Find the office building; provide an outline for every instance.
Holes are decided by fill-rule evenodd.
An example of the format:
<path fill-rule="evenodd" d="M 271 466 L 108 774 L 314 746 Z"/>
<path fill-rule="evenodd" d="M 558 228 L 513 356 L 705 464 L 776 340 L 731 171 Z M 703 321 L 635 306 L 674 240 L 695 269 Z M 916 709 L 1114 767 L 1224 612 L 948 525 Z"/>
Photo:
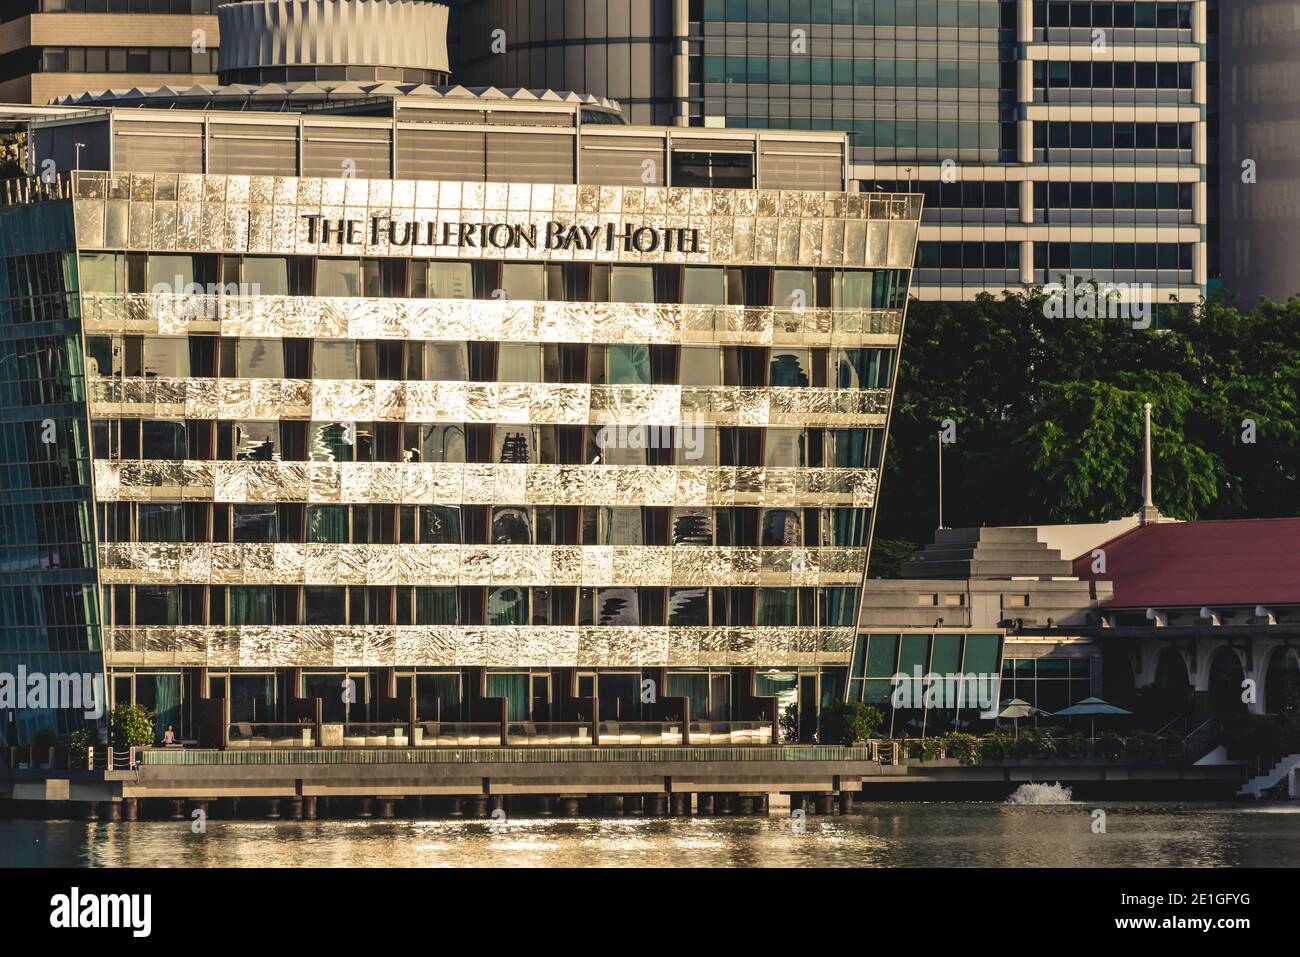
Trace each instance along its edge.
<path fill-rule="evenodd" d="M 653 109 L 657 121 L 700 127 L 836 130 L 851 132 L 852 177 L 865 189 L 916 189 L 926 197 L 913 293 L 922 299 L 958 299 L 1051 282 L 1066 274 L 1140 287 L 1129 292 L 1159 304 L 1195 302 L 1209 286 L 1208 188 L 1215 159 L 1210 150 L 1209 25 L 1206 1 L 1062 2 L 1043 0 L 675 0 L 637 5 L 641 23 L 628 25 L 626 0 L 554 0 L 534 5 L 530 30 L 503 53 L 491 54 L 492 25 L 516 21 L 520 5 L 512 0 L 461 0 L 460 60 L 464 82 L 530 85 L 540 79 L 599 95 L 631 94 Z M 636 58 L 605 56 L 613 40 L 649 55 Z"/>

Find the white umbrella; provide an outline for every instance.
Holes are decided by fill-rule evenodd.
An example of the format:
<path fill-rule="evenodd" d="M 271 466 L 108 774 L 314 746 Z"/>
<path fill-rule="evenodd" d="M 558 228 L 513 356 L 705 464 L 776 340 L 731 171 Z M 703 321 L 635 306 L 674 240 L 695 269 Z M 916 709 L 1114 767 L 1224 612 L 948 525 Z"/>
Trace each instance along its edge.
<path fill-rule="evenodd" d="M 998 718 L 1012 719 L 1016 738 L 1018 738 L 1018 719 L 1048 713 L 1019 698 L 1006 699 L 999 705 Z"/>

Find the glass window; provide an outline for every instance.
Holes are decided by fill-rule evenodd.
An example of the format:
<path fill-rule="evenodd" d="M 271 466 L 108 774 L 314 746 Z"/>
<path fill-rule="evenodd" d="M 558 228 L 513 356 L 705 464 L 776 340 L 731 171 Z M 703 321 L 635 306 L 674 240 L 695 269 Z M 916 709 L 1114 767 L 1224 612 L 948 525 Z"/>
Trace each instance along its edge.
<path fill-rule="evenodd" d="M 762 545 L 776 547 L 798 547 L 801 543 L 801 516 L 799 511 L 792 509 L 766 509 L 763 514 L 762 535 Z"/>
<path fill-rule="evenodd" d="M 343 544 L 348 542 L 348 507 L 343 505 L 311 505 L 307 510 L 306 542 L 316 544 Z"/>
<path fill-rule="evenodd" d="M 811 350 L 807 348 L 774 347 L 771 355 L 770 368 L 770 385 L 774 387 L 796 387 L 805 388 L 812 385 L 811 371 L 812 367 Z"/>
<path fill-rule="evenodd" d="M 138 520 L 138 540 L 142 542 L 182 542 L 184 538 L 183 532 L 182 505 L 178 503 L 160 504 L 141 503 L 139 507 Z"/>
<path fill-rule="evenodd" d="M 803 430 L 795 428 L 786 428 L 775 427 L 767 429 L 765 437 L 764 464 L 768 467 L 778 468 L 789 467 L 798 467 L 804 464 L 803 447 Z"/>
<path fill-rule="evenodd" d="M 683 346 L 681 350 L 681 368 L 680 379 L 682 386 L 721 386 L 721 354 L 718 346 Z"/>
<path fill-rule="evenodd" d="M 726 292 L 725 269 L 721 267 L 686 267 L 684 271 L 683 302 L 690 304 L 726 304 Z"/>
<path fill-rule="evenodd" d="M 450 425 L 434 424 L 424 426 L 421 438 L 421 461 L 437 463 L 445 462 L 452 463 L 463 463 L 466 457 L 464 428 L 459 425 Z"/>
<path fill-rule="evenodd" d="M 861 308 L 884 307 L 884 303 L 877 301 L 873 298 L 873 290 L 877 284 L 874 272 L 863 270 L 850 270 L 841 274 L 840 281 L 836 285 L 838 296 L 835 305 L 839 308 Z"/>
<path fill-rule="evenodd" d="M 545 287 L 544 268 L 541 264 L 525 263 L 503 263 L 501 269 L 501 286 L 509 300 L 538 301 L 545 299 Z"/>
<path fill-rule="evenodd" d="M 119 254 L 109 253 L 81 253 L 79 259 L 79 280 L 81 292 L 91 293 L 120 294 L 125 291 L 123 273 L 125 258 Z"/>
<path fill-rule="evenodd" d="M 229 624 L 234 626 L 245 625 L 249 626 L 274 624 L 273 602 L 273 591 L 271 586 L 232 586 L 228 589 L 229 601 Z"/>
<path fill-rule="evenodd" d="M 492 511 L 491 543 L 498 545 L 526 545 L 532 543 L 531 520 L 530 512 L 527 507 L 495 506 Z"/>
<path fill-rule="evenodd" d="M 179 587 L 172 585 L 143 586 L 135 586 L 135 624 L 139 626 L 159 626 L 179 624 Z"/>
<path fill-rule="evenodd" d="M 466 343 L 436 343 L 430 342 L 424 344 L 425 358 L 424 378 L 428 381 L 468 381 L 468 352 Z"/>
<path fill-rule="evenodd" d="M 143 369 L 145 377 L 185 378 L 190 374 L 190 355 L 188 338 L 179 336 L 167 337 L 151 337 L 144 338 Z"/>
<path fill-rule="evenodd" d="M 176 461 L 185 459 L 187 447 L 185 427 L 183 423 L 162 421 L 144 421 L 141 425 L 141 458 L 148 460 L 169 460 Z"/>
<path fill-rule="evenodd" d="M 706 588 L 670 588 L 668 622 L 670 626 L 708 626 L 708 596 Z"/>
<path fill-rule="evenodd" d="M 810 308 L 815 305 L 815 284 L 813 270 L 781 269 L 774 269 L 773 276 L 772 304 L 779 309 L 789 309 Z"/>
<path fill-rule="evenodd" d="M 244 258 L 242 266 L 242 282 L 246 288 L 240 290 L 240 295 L 278 295 L 283 296 L 289 294 L 288 277 L 288 261 L 283 257 L 250 257 Z"/>
<path fill-rule="evenodd" d="M 538 445 L 538 427 L 501 425 L 495 428 L 494 433 L 495 448 L 493 461 L 504 464 L 535 464 L 540 461 Z"/>
<path fill-rule="evenodd" d="M 354 379 L 358 377 L 357 358 L 357 343 L 353 341 L 333 341 L 317 340 L 312 347 L 312 374 L 315 379 Z"/>
<path fill-rule="evenodd" d="M 791 626 L 798 624 L 797 611 L 797 590 L 793 588 L 759 588 L 758 593 L 757 624 L 761 626 Z"/>
<path fill-rule="evenodd" d="M 461 544 L 460 509 L 455 506 L 420 506 L 420 543 L 425 544 Z"/>
<path fill-rule="evenodd" d="M 428 267 L 428 276 L 427 297 L 432 298 L 455 299 L 469 299 L 474 297 L 474 287 L 472 263 L 464 262 L 429 262 Z"/>
<path fill-rule="evenodd" d="M 650 360 L 649 346 L 644 345 L 612 344 L 607 347 L 608 363 L 608 374 L 607 383 L 611 385 L 651 385 Z"/>
<path fill-rule="evenodd" d="M 639 607 L 636 588 L 597 588 L 596 593 L 596 624 L 603 626 L 636 626 L 640 624 Z"/>
<path fill-rule="evenodd" d="M 508 585 L 507 587 L 489 588 L 488 593 L 488 625 L 524 625 L 528 623 L 528 589 Z"/>
<path fill-rule="evenodd" d="M 356 436 L 354 427 L 349 423 L 320 422 L 312 424 L 309 452 L 311 462 L 353 462 Z"/>
<path fill-rule="evenodd" d="M 235 459 L 239 461 L 270 461 L 279 459 L 279 422 L 258 422 L 236 421 L 233 427 Z"/>
<path fill-rule="evenodd" d="M 654 278 L 654 267 L 642 266 L 612 265 L 610 271 L 610 301 L 625 303 L 655 303 Z"/>
<path fill-rule="evenodd" d="M 889 382 L 891 354 L 887 350 L 871 349 L 845 349 L 841 348 L 834 351 L 834 364 L 837 387 L 843 389 L 857 389 L 886 388 Z"/>
<path fill-rule="evenodd" d="M 344 259 L 322 258 L 317 260 L 317 278 L 316 282 L 317 296 L 326 297 L 356 297 L 361 295 L 361 270 L 360 261 L 356 259 Z"/>
<path fill-rule="evenodd" d="M 257 339 L 241 339 L 238 343 L 238 377 L 243 378 L 284 378 L 284 352 L 281 340 Z"/>
<path fill-rule="evenodd" d="M 537 344 L 527 343 L 502 343 L 499 348 L 498 382 L 541 382 L 540 349 Z"/>
<path fill-rule="evenodd" d="M 148 258 L 146 279 L 148 291 L 157 294 L 185 294 L 189 286 L 194 283 L 194 261 L 191 255 L 172 255 L 150 254 Z"/>
<path fill-rule="evenodd" d="M 420 625 L 455 625 L 458 621 L 458 603 L 456 589 L 448 587 L 416 587 L 415 592 L 415 624 Z M 424 676 L 418 676 L 417 687 L 422 681 Z M 458 695 L 454 700 L 459 701 Z M 444 698 L 444 711 L 446 702 Z"/>
<path fill-rule="evenodd" d="M 274 504 L 237 504 L 232 506 L 232 541 L 237 542 L 252 542 L 269 543 L 278 541 L 277 508 Z"/>
<path fill-rule="evenodd" d="M 831 466 L 837 468 L 863 468 L 872 466 L 875 430 L 867 429 L 828 429 L 831 445 Z"/>
<path fill-rule="evenodd" d="M 303 590 L 304 596 L 304 625 L 337 625 L 346 624 L 345 605 L 346 588 L 334 586 L 305 586 Z"/>

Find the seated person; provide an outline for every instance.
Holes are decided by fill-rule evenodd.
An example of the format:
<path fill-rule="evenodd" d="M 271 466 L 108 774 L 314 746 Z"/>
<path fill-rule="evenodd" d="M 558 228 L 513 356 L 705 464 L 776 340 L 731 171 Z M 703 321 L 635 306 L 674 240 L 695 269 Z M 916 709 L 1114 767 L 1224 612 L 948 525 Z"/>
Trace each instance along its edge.
<path fill-rule="evenodd" d="M 168 725 L 162 737 L 161 743 L 163 747 L 170 746 L 177 746 L 179 743 L 176 738 L 172 726 Z"/>

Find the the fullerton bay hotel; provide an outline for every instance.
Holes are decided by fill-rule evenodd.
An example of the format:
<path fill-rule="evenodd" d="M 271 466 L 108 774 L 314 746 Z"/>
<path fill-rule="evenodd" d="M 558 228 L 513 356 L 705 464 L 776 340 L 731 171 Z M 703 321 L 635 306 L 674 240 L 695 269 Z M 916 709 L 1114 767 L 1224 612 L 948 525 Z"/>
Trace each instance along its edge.
<path fill-rule="evenodd" d="M 106 670 L 112 701 L 144 704 L 181 738 L 236 745 L 300 740 L 283 728 L 319 698 L 323 721 L 347 724 L 345 743 L 406 743 L 391 719 L 418 721 L 424 744 L 455 742 L 436 728 L 509 721 L 511 743 L 581 719 L 589 723 L 694 722 L 697 743 L 736 722 L 764 722 L 747 741 L 768 741 L 776 709 L 793 703 L 806 730 L 824 703 L 844 698 L 920 212 L 919 196 L 844 193 L 846 137 L 837 133 L 632 127 L 613 103 L 578 94 L 448 86 L 445 8 L 430 3 L 297 0 L 221 7 L 221 86 L 94 91 L 45 108 L 5 107 L 7 126 L 27 131 L 33 179 L 7 183 L 0 212 L 0 363 L 3 373 L 0 638 L 4 669 Z M 18 721 L 21 737 L 49 718 L 27 710 Z"/>

